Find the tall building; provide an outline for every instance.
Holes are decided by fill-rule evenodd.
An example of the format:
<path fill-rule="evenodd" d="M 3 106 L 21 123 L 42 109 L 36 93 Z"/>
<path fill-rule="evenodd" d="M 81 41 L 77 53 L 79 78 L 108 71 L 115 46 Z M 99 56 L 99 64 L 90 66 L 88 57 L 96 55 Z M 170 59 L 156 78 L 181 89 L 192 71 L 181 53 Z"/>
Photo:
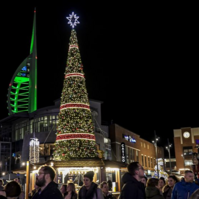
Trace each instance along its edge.
<path fill-rule="evenodd" d="M 23 112 L 28 112 L 30 113 L 36 110 L 37 110 L 37 50 L 36 29 L 36 7 L 34 10 L 34 15 L 32 32 L 30 48 L 30 52 L 28 56 L 22 61 L 13 75 L 9 85 L 8 92 L 8 97 L 7 101 L 8 109 L 8 115 L 10 115 Z"/>
<path fill-rule="evenodd" d="M 179 129 L 175 129 L 173 130 L 174 134 L 174 142 L 175 150 L 176 164 L 177 170 L 181 172 L 182 173 L 185 169 L 189 169 L 193 170 L 193 166 L 197 164 L 197 162 L 192 158 L 194 158 L 193 153 L 198 154 L 199 136 L 199 128 L 184 127 L 184 128 Z"/>

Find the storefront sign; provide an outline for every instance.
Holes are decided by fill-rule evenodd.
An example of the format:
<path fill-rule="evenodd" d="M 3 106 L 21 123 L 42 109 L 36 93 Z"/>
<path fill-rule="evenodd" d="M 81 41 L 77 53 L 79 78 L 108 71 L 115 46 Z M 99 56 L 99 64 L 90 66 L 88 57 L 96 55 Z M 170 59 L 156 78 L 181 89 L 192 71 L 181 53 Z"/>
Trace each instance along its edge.
<path fill-rule="evenodd" d="M 130 136 L 126 135 L 124 135 L 125 140 L 126 140 L 132 143 L 136 143 L 136 140 Z"/>
<path fill-rule="evenodd" d="M 121 160 L 124 164 L 126 162 L 126 158 L 125 149 L 125 143 L 121 143 Z"/>

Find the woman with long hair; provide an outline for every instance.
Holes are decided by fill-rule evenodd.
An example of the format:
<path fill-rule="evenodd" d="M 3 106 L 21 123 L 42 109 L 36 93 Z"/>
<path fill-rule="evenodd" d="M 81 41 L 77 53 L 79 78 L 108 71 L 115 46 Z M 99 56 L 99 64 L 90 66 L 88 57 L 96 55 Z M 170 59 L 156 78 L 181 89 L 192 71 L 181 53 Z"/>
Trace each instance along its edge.
<path fill-rule="evenodd" d="M 167 185 L 165 185 L 162 189 L 163 195 L 165 199 L 171 199 L 171 196 L 174 185 L 178 182 L 179 182 L 178 178 L 174 175 L 170 175 L 168 178 Z"/>
<path fill-rule="evenodd" d="M 148 178 L 147 184 L 145 190 L 146 195 L 146 199 L 164 199 L 164 198 L 161 194 L 158 184 L 159 179 L 155 178 L 150 178 L 149 180 Z"/>
<path fill-rule="evenodd" d="M 104 181 L 100 184 L 100 187 L 102 191 L 104 198 L 105 199 L 113 199 L 113 197 L 111 193 L 110 194 L 109 189 L 108 182 Z"/>
<path fill-rule="evenodd" d="M 66 184 L 62 184 L 60 188 L 61 193 L 64 199 L 65 194 L 66 196 L 67 190 L 67 185 Z"/>
<path fill-rule="evenodd" d="M 160 177 L 158 182 L 158 186 L 161 192 L 162 192 L 162 190 L 166 183 L 164 177 Z"/>
<path fill-rule="evenodd" d="M 76 192 L 74 183 L 68 183 L 65 197 L 63 198 L 66 199 L 77 199 L 77 193 Z"/>

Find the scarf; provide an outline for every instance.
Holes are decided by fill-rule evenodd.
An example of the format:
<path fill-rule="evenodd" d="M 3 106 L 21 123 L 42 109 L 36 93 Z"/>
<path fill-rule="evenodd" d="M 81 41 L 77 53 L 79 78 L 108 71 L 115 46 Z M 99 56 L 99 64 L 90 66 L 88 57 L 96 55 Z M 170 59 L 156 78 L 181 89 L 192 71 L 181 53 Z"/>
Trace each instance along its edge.
<path fill-rule="evenodd" d="M 79 199 L 93 199 L 94 195 L 97 191 L 97 184 L 96 184 L 92 182 L 90 188 L 87 190 L 85 186 L 82 186 L 82 187 L 79 192 Z"/>

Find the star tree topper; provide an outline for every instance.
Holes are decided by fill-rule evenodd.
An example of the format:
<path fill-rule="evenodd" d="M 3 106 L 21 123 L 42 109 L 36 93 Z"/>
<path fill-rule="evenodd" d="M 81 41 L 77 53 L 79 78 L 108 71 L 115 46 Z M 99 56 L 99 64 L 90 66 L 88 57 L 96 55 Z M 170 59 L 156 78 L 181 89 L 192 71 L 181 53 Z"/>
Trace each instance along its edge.
<path fill-rule="evenodd" d="M 70 21 L 68 21 L 68 25 L 69 23 L 71 27 L 72 26 L 73 29 L 77 24 L 81 23 L 78 21 L 79 16 L 76 16 L 76 13 L 75 15 L 73 11 L 72 14 L 69 14 L 69 17 L 65 17 Z"/>

